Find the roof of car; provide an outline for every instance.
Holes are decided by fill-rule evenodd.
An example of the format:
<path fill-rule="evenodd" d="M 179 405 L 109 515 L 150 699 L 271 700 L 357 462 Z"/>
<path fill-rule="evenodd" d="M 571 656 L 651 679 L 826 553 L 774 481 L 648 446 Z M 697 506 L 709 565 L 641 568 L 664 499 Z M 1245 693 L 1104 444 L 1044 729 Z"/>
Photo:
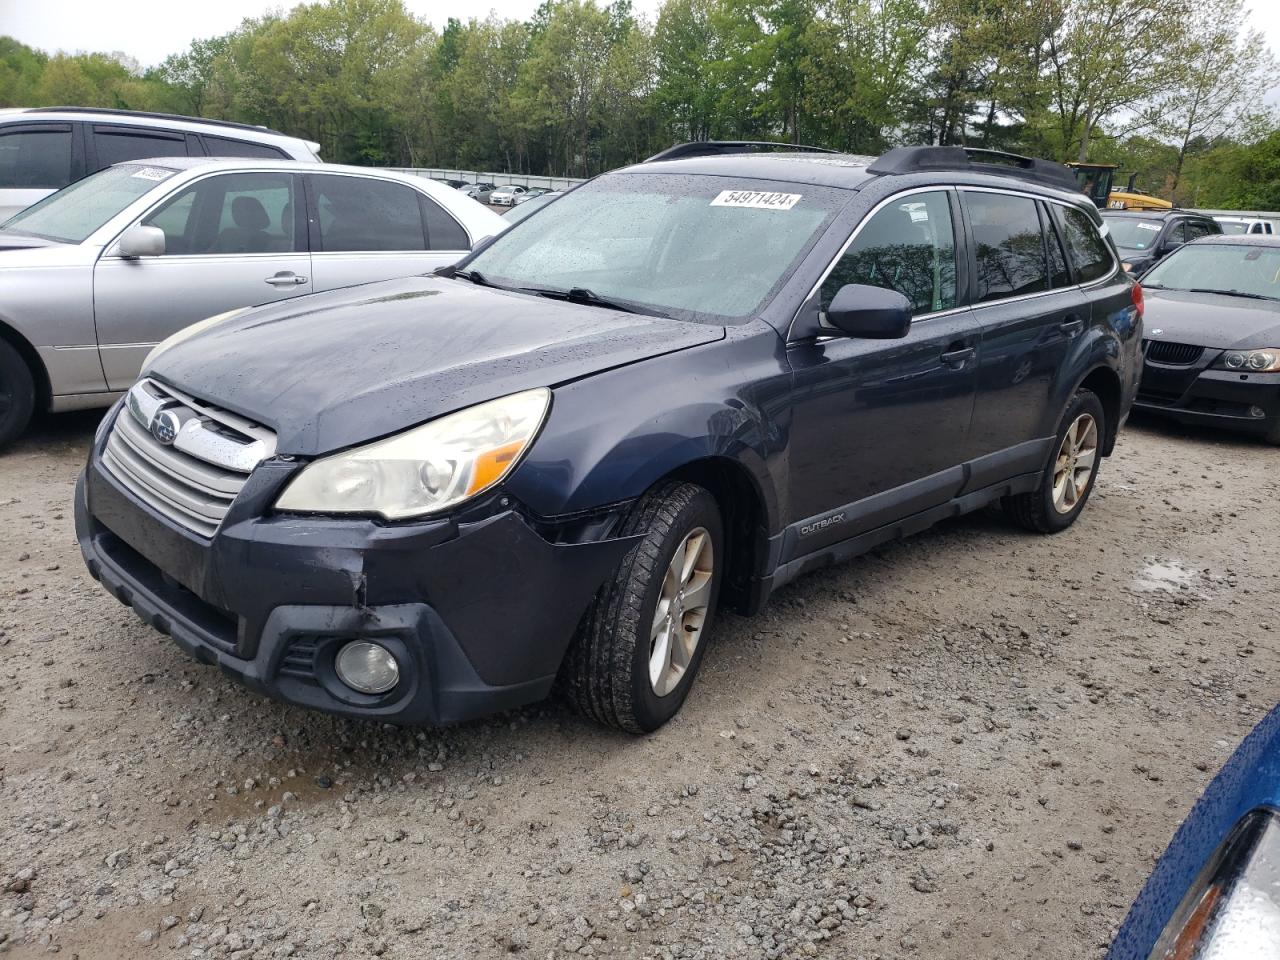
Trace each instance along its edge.
<path fill-rule="evenodd" d="M 453 189 L 433 179 L 381 168 L 333 164 L 318 162 L 303 162 L 285 159 L 197 157 L 158 157 L 124 161 L 113 166 L 141 166 L 158 167 L 180 171 L 189 171 L 208 168 L 234 170 L 277 170 L 310 173 L 348 174 L 376 177 L 411 184 L 429 193 L 438 190 L 453 192 Z"/>
<path fill-rule="evenodd" d="M 626 174 L 656 173 L 727 176 L 857 190 L 870 181 L 901 176 L 913 176 L 912 185 L 940 184 L 944 185 L 997 186 L 1033 191 L 1081 206 L 1093 207 L 1082 194 L 1073 188 L 1068 189 L 1066 180 L 1056 181 L 1045 179 L 1038 168 L 1029 175 L 1024 171 L 1001 167 L 998 163 L 978 162 L 963 168 L 945 165 L 952 157 L 940 157 L 938 166 L 930 166 L 927 151 L 953 148 L 898 148 L 901 153 L 920 151 L 925 154 L 924 164 L 915 166 L 910 162 L 885 164 L 895 151 L 878 158 L 864 155 L 813 150 L 725 153 L 651 160 L 615 171 Z M 1014 157 L 1043 169 L 1047 162 Z"/>
<path fill-rule="evenodd" d="M 1105 209 L 1100 211 L 1105 217 L 1148 219 L 1164 219 L 1174 215 L 1193 217 L 1208 220 L 1215 219 L 1207 215 L 1191 210 L 1178 208 L 1158 210 L 1119 210 Z"/>
<path fill-rule="evenodd" d="M 797 152 L 770 152 L 697 156 L 677 159 L 651 161 L 624 168 L 625 173 L 670 173 L 732 176 L 834 187 L 856 187 L 870 177 L 866 169 L 876 158 L 852 154 Z"/>

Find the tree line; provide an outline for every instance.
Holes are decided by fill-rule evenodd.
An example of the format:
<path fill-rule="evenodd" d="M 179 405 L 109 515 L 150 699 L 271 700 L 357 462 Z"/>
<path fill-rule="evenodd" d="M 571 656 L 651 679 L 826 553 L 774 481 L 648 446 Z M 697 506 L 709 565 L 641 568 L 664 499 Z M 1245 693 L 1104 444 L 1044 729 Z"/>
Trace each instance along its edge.
<path fill-rule="evenodd" d="M 250 20 L 224 36 L 201 40 L 147 70 L 122 53 L 45 53 L 0 36 L 0 106 L 79 105 L 172 112 L 261 124 L 319 142 L 326 160 L 356 164 L 445 167 L 587 177 L 688 139 L 755 139 L 817 144 L 870 155 L 900 143 L 960 144 L 1070 160 L 1113 162 L 1138 175 L 1140 188 L 1198 206 L 1280 207 L 1280 141 L 1275 113 L 1263 102 L 1276 65 L 1260 34 L 1245 28 L 1244 0 L 664 0 L 653 19 L 635 14 L 629 0 L 545 0 L 530 19 L 449 19 L 442 30 L 413 17 L 399 0 L 323 0 Z"/>

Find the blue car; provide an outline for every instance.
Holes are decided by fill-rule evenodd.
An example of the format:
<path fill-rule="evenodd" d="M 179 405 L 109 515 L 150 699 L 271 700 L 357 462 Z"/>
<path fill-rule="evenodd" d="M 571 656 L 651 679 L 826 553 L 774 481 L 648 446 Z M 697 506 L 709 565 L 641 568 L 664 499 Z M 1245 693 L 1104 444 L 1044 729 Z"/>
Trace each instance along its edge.
<path fill-rule="evenodd" d="M 1107 960 L 1271 960 L 1280 954 L 1280 709 L 1276 708 L 1249 734 L 1201 796 L 1154 869 L 1114 941 Z"/>
<path fill-rule="evenodd" d="M 899 148 L 875 160 L 820 151 L 753 152 L 754 144 L 689 144 L 579 186 L 435 275 L 336 290 L 208 320 L 159 345 L 96 438 L 76 497 L 77 535 L 91 575 L 196 658 L 265 694 L 316 709 L 406 725 L 452 722 L 542 699 L 557 685 L 586 714 L 626 732 L 651 732 L 673 716 L 693 685 L 718 608 L 751 614 L 794 577 L 996 502 L 1014 522 L 1039 533 L 1061 533 L 1079 517 L 1136 394 L 1141 368 L 1142 290 L 1122 270 L 1097 213 L 1062 165 L 948 147 Z"/>

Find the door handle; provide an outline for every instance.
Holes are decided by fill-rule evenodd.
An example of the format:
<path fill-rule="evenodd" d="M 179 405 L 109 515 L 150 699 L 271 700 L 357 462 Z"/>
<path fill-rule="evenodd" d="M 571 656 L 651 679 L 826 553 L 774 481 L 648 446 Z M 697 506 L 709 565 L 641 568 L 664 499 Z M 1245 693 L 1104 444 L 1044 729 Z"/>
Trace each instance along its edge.
<path fill-rule="evenodd" d="M 281 271 L 272 276 L 265 279 L 265 283 L 275 286 L 288 286 L 305 284 L 309 279 L 305 276 L 301 276 L 291 272 L 285 271 Z"/>
<path fill-rule="evenodd" d="M 957 368 L 961 367 L 977 353 L 973 346 L 967 346 L 959 341 L 950 345 L 946 351 L 941 354 L 940 358 L 943 364 Z"/>
<path fill-rule="evenodd" d="M 1059 325 L 1059 329 L 1068 337 L 1072 337 L 1083 331 L 1084 327 L 1084 320 L 1080 317 L 1074 314 L 1069 316 Z"/>

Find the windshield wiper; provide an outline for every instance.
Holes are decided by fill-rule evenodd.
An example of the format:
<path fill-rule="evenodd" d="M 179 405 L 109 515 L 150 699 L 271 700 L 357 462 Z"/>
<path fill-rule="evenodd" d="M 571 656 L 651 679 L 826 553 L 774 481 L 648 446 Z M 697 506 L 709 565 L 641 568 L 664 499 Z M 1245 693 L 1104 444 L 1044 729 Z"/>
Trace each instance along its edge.
<path fill-rule="evenodd" d="M 479 271 L 463 269 L 463 270 L 454 270 L 451 276 L 471 282 L 478 285 L 493 286 L 489 282 Z"/>
<path fill-rule="evenodd" d="M 585 287 L 572 287 L 567 289 L 528 287 L 519 287 L 519 291 L 553 299 L 616 310 L 622 312 L 653 316 L 670 320 L 669 315 L 655 309 L 622 299 L 604 297 Z"/>
<path fill-rule="evenodd" d="M 1249 292 L 1231 289 L 1197 288 L 1189 288 L 1187 292 L 1199 293 L 1216 294 L 1263 300 L 1274 301 L 1280 298 L 1272 297 L 1260 294 Z"/>

